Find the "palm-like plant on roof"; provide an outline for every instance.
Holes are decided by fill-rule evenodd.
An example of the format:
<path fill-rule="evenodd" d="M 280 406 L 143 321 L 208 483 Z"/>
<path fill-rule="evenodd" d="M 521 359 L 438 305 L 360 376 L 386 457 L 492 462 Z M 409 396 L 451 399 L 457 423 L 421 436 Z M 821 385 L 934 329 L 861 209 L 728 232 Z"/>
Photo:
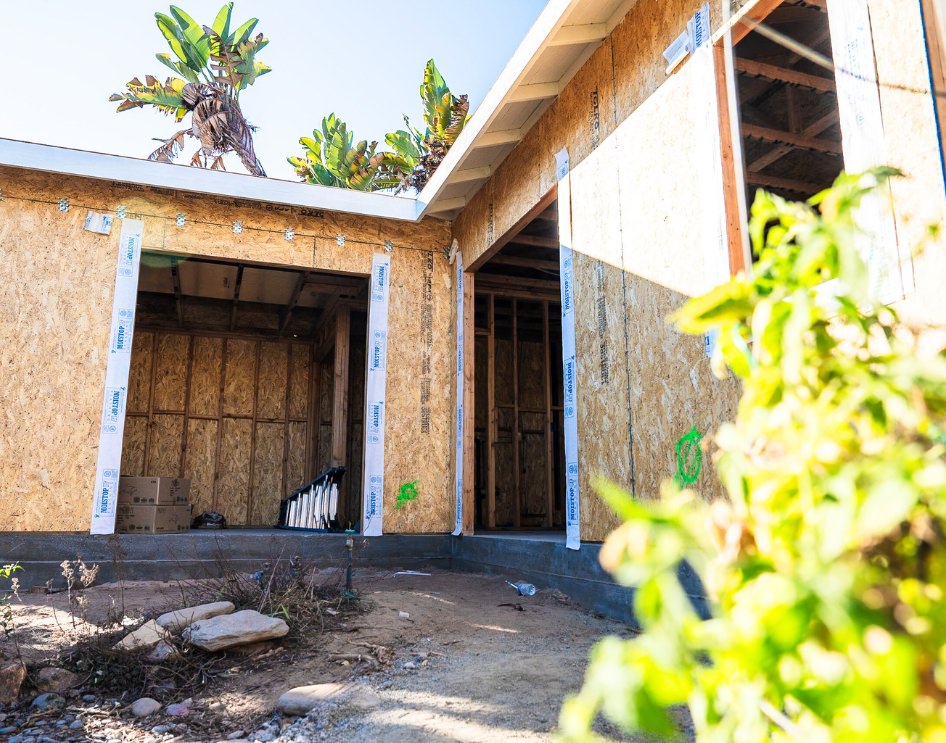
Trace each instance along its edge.
<path fill-rule="evenodd" d="M 421 190 L 438 167 L 459 136 L 469 118 L 469 100 L 466 94 L 454 96 L 432 58 L 425 65 L 423 81 L 420 87 L 425 128 L 423 132 L 411 125 L 409 118 L 404 116 L 406 128 L 386 135 L 386 142 L 394 152 L 386 153 L 385 166 L 390 172 L 400 174 L 398 191 L 413 188 Z"/>
<path fill-rule="evenodd" d="M 253 142 L 254 127 L 244 118 L 239 101 L 240 93 L 271 69 L 255 57 L 269 42 L 262 34 L 252 35 L 259 21 L 253 17 L 231 31 L 233 3 L 229 2 L 221 8 L 211 26 L 201 26 L 183 10 L 175 6 L 170 6 L 170 15 L 155 13 L 157 24 L 172 53 L 158 53 L 157 59 L 177 74 L 163 82 L 149 74 L 143 83 L 137 77 L 126 83 L 126 91 L 111 95 L 109 101 L 118 102 L 117 112 L 151 106 L 180 122 L 190 113 L 192 126 L 176 132 L 166 139 L 158 138 L 161 144 L 148 158 L 156 161 L 171 162 L 184 147 L 185 137 L 197 138 L 199 146 L 190 163 L 195 166 L 224 170 L 223 156 L 233 151 L 249 173 L 265 177 L 265 172 L 255 153 Z"/>
<path fill-rule="evenodd" d="M 376 153 L 378 142 L 363 140 L 354 142 L 354 134 L 348 130 L 346 123 L 333 113 L 322 119 L 321 129 L 315 129 L 311 137 L 303 137 L 299 140 L 304 149 L 302 157 L 289 157 L 288 161 L 296 169 L 296 173 L 308 183 L 364 191 L 375 191 L 395 188 L 399 183 L 400 173 L 393 173 L 385 165 L 386 153 Z"/>

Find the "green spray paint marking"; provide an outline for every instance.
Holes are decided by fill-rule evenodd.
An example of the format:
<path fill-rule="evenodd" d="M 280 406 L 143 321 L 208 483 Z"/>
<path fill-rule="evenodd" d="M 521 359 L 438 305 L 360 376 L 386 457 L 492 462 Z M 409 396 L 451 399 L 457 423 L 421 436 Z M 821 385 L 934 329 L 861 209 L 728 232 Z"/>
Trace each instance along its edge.
<path fill-rule="evenodd" d="M 395 504 L 395 509 L 399 509 L 407 503 L 416 499 L 418 495 L 417 480 L 400 485 L 401 486 Z"/>
<path fill-rule="evenodd" d="M 702 461 L 702 451 L 700 447 L 702 436 L 694 427 L 690 432 L 683 436 L 676 444 L 677 472 L 674 479 L 680 487 L 694 484 L 700 475 Z"/>

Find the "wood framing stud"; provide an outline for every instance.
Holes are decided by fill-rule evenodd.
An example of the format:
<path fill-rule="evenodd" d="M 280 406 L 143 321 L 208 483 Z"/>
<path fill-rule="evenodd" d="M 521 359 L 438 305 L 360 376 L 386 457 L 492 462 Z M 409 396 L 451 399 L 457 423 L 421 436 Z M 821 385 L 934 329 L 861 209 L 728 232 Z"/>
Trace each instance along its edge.
<path fill-rule="evenodd" d="M 350 308 L 346 305 L 339 305 L 336 313 L 332 426 L 331 453 L 331 466 L 349 466 L 347 459 L 348 398 L 350 327 Z"/>

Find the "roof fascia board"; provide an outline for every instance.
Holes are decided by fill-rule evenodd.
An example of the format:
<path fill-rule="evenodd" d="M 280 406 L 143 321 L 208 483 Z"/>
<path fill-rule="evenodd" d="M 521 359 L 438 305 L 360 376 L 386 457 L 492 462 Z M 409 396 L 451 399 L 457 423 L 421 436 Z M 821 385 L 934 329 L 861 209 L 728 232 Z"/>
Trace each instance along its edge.
<path fill-rule="evenodd" d="M 416 222 L 423 216 L 418 201 L 414 198 L 364 192 L 196 168 L 7 139 L 0 139 L 0 165 L 112 181 L 116 181 L 172 189 L 178 191 L 230 197 L 266 203 L 273 203 L 405 221 Z"/>
<path fill-rule="evenodd" d="M 527 74 L 538 58 L 538 53 L 563 23 L 565 16 L 582 0 L 550 0 L 511 59 L 504 68 L 481 104 L 418 197 L 422 214 L 444 187 L 450 175 L 473 149 L 474 141 L 494 120 L 510 92 L 521 79 Z"/>

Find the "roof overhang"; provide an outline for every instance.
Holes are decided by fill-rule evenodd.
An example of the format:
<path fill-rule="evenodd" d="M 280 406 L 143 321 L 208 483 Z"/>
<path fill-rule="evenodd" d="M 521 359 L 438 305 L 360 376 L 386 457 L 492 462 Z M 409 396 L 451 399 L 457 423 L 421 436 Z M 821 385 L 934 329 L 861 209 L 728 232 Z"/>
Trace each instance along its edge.
<path fill-rule="evenodd" d="M 463 208 L 534 125 L 571 79 L 638 0 L 550 0 L 488 93 L 439 167 L 418 197 L 422 205 L 420 214 L 452 218 Z"/>
<path fill-rule="evenodd" d="M 421 218 L 419 201 L 415 198 L 363 192 L 228 172 L 215 171 L 185 166 L 0 138 L 0 165 L 171 189 L 186 192 L 217 195 L 259 202 L 280 204 L 399 220 L 416 221 Z"/>

